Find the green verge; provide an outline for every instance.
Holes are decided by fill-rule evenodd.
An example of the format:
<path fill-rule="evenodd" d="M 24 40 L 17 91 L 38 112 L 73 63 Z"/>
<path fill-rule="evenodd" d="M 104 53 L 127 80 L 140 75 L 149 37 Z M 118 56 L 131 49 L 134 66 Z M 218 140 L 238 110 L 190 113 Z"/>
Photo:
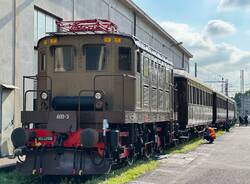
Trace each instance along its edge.
<path fill-rule="evenodd" d="M 97 178 L 95 178 L 84 183 L 87 184 L 97 184 L 95 183 L 102 184 L 115 184 L 119 183 L 120 184 L 124 184 L 135 179 L 149 171 L 150 171 L 156 168 L 159 163 L 159 162 L 155 160 L 151 160 L 146 162 L 144 161 L 140 161 L 136 162 L 134 166 L 128 167 L 128 166 L 126 167 L 113 172 L 111 174 Z"/>
<path fill-rule="evenodd" d="M 34 182 L 34 178 L 36 181 L 37 177 L 32 177 L 34 176 L 28 177 L 24 176 L 18 173 L 14 172 L 1 171 L 0 174 L 0 183 L 3 184 L 26 184 L 28 183 L 33 184 Z"/>
<path fill-rule="evenodd" d="M 119 183 L 120 184 L 124 184 L 136 179 L 137 178 L 148 172 L 153 170 L 158 166 L 160 162 L 156 160 L 152 160 L 144 161 L 141 160 L 136 162 L 133 166 L 127 166 L 120 169 L 115 170 L 111 173 L 107 175 L 103 175 L 98 177 L 93 177 L 85 182 L 85 184 L 115 184 Z M 14 172 L 1 171 L 0 174 L 0 183 L 3 184 L 18 184 L 35 183 L 39 183 L 39 181 L 37 181 L 37 177 L 26 177 Z M 199 145 L 204 144 L 205 141 L 199 138 L 197 138 L 190 141 L 184 142 L 186 143 L 181 144 L 177 147 L 172 148 L 167 151 L 166 150 L 166 154 L 181 154 L 189 152 L 197 148 Z M 63 178 L 65 179 L 61 179 L 60 183 L 63 184 L 81 184 L 84 182 L 80 180 L 82 179 L 78 179 L 70 178 L 72 179 L 67 179 Z M 222 131 L 218 131 L 216 134 L 218 138 L 226 132 Z"/>
<path fill-rule="evenodd" d="M 170 154 L 181 154 L 189 152 L 195 149 L 202 144 L 205 144 L 203 143 L 207 141 L 204 141 L 204 140 L 200 138 L 197 138 L 186 142 L 175 148 L 172 148 L 170 149 L 165 153 Z M 218 137 L 224 134 L 226 132 L 224 131 L 220 130 L 216 132 L 216 136 Z"/>

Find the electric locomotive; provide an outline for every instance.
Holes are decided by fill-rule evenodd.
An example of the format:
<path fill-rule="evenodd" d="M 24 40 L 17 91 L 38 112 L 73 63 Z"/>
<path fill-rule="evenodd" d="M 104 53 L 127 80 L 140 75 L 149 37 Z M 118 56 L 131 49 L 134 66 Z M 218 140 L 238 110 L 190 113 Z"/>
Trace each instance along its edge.
<path fill-rule="evenodd" d="M 166 57 L 135 37 L 117 32 L 117 26 L 108 20 L 85 20 L 83 21 L 65 21 L 57 22 L 59 31 L 39 40 L 38 45 L 38 74 L 34 76 L 25 76 L 23 84 L 23 109 L 21 116 L 22 127 L 14 130 L 11 137 L 15 149 L 14 153 L 19 159 L 17 169 L 26 174 L 53 175 L 68 175 L 101 174 L 108 173 L 113 165 L 125 162 L 132 164 L 135 157 L 140 156 L 148 157 L 155 151 L 160 152 L 173 142 L 175 130 L 173 104 L 173 65 Z M 34 110 L 26 109 L 26 102 L 31 94 L 35 95 Z M 27 89 L 26 84 L 28 80 L 36 81 L 36 89 Z M 21 155 L 25 155 L 25 160 L 20 159 Z"/>
<path fill-rule="evenodd" d="M 23 80 L 23 110 L 21 114 L 22 127 L 13 130 L 11 137 L 15 149 L 13 154 L 18 157 L 17 169 L 26 174 L 51 175 L 70 175 L 101 174 L 108 173 L 113 165 L 122 163 L 133 164 L 134 159 L 138 157 L 149 157 L 156 152 L 160 153 L 180 140 L 196 136 L 208 125 L 213 125 L 219 127 L 218 124 L 233 120 L 235 116 L 235 101 L 213 90 L 204 84 L 189 76 L 185 71 L 173 70 L 173 63 L 165 56 L 133 36 L 119 33 L 115 24 L 106 20 L 84 20 L 82 21 L 63 21 L 57 22 L 58 32 L 52 33 L 38 41 L 38 74 L 34 76 L 25 76 Z M 29 110 L 26 106 L 33 94 L 35 96 L 33 110 Z M 35 80 L 36 89 L 29 89 L 27 84 L 29 80 Z M 25 159 L 20 158 L 25 154 Z"/>

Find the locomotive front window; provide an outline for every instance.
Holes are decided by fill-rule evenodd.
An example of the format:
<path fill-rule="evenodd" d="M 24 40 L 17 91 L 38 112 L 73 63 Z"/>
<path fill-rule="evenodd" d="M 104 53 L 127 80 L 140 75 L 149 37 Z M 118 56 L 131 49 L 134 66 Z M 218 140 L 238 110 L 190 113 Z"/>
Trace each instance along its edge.
<path fill-rule="evenodd" d="M 54 53 L 55 71 L 56 72 L 63 72 L 72 71 L 74 69 L 74 65 L 73 61 L 74 56 L 73 47 L 71 46 L 62 46 L 60 47 L 55 47 Z"/>
<path fill-rule="evenodd" d="M 128 71 L 131 70 L 131 48 L 124 47 L 120 47 L 119 50 L 119 70 L 124 70 Z"/>
<path fill-rule="evenodd" d="M 104 45 L 89 45 L 91 46 L 87 46 L 83 47 L 85 48 L 86 61 L 86 65 L 85 66 L 86 70 L 95 70 L 100 71 L 104 70 L 106 62 L 106 50 Z"/>

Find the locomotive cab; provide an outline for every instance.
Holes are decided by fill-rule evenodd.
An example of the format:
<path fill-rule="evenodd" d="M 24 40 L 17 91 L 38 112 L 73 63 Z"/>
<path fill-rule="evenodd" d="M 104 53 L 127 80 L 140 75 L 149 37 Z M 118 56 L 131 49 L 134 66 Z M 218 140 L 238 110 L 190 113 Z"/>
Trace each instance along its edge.
<path fill-rule="evenodd" d="M 44 110 L 49 109 L 56 111 L 98 111 L 135 111 L 135 106 L 134 102 L 135 96 L 134 90 L 135 86 L 135 62 L 134 64 L 136 46 L 131 38 L 119 35 L 82 35 L 78 36 L 63 35 L 48 37 L 40 40 L 38 48 L 39 56 L 39 67 L 38 78 L 41 76 L 47 76 L 51 79 L 52 85 L 48 82 L 48 78 L 39 79 L 38 90 L 42 92 L 38 97 L 36 107 L 38 109 Z M 42 95 L 47 90 L 51 92 L 47 99 L 52 101 L 46 104 L 51 104 L 51 107 L 44 106 Z M 84 126 L 89 123 L 94 123 L 92 122 L 83 122 Z M 98 121 L 101 123 L 102 119 Z"/>

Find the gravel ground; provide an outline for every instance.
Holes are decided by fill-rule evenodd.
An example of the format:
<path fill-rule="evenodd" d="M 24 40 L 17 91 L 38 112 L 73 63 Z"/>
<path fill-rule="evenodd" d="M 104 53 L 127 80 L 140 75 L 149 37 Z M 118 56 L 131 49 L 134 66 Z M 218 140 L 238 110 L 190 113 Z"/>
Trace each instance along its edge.
<path fill-rule="evenodd" d="M 153 171 L 148 173 L 129 184 L 250 184 L 250 127 L 235 127 L 231 132 L 219 137 L 213 144 L 205 144 L 205 143 L 195 150 L 185 154 L 175 154 L 161 160 L 158 168 Z"/>

